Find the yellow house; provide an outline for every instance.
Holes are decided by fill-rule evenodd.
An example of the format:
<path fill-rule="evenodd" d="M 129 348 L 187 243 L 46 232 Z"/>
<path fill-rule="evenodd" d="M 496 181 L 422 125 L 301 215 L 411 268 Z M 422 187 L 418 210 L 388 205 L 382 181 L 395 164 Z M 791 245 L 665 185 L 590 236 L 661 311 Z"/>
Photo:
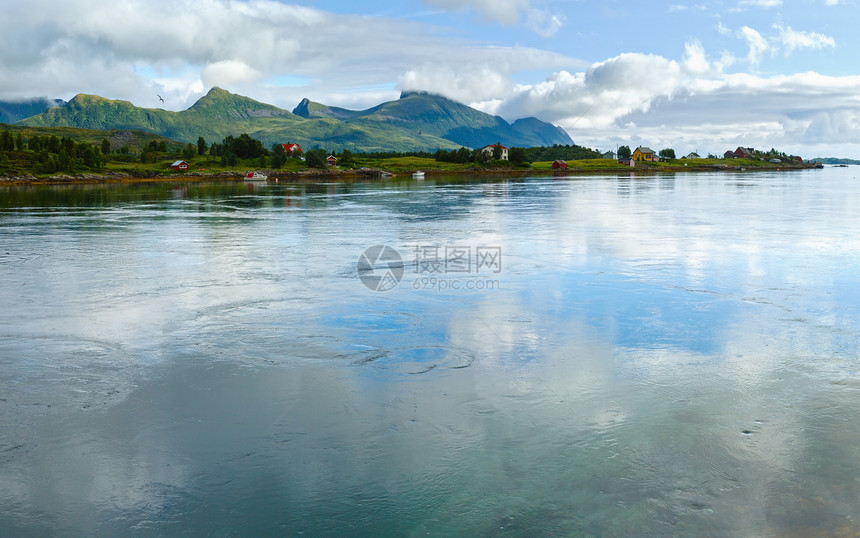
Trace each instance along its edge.
<path fill-rule="evenodd" d="M 652 161 L 656 162 L 660 160 L 658 156 L 651 148 L 640 146 L 635 149 L 632 155 L 633 160 L 638 161 Z"/>

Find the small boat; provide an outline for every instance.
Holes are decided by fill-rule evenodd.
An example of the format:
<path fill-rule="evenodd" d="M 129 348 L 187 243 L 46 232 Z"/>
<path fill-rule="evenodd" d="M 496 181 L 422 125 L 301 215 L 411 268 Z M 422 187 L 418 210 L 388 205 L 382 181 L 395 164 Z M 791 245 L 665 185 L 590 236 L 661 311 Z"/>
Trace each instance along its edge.
<path fill-rule="evenodd" d="M 244 181 L 267 181 L 267 176 L 255 171 L 253 172 L 248 172 L 244 177 Z"/>
<path fill-rule="evenodd" d="M 423 179 L 424 177 L 424 172 L 422 171 L 417 171 L 413 173 L 413 178 L 416 179 Z"/>

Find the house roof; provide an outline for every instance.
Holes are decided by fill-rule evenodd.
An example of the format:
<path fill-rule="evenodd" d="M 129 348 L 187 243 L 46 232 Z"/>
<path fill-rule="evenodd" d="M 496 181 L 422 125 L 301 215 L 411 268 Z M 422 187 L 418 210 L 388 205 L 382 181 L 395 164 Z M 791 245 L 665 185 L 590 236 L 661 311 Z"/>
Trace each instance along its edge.
<path fill-rule="evenodd" d="M 184 163 L 185 164 L 187 164 L 187 162 L 183 160 L 178 160 L 171 164 L 171 166 L 178 166 Z"/>
<path fill-rule="evenodd" d="M 642 146 L 635 148 L 641 153 L 655 153 L 655 151 L 647 147 Z"/>
<path fill-rule="evenodd" d="M 500 144 L 491 144 L 483 147 L 482 149 L 493 148 L 498 147 L 504 150 L 508 148 Z"/>

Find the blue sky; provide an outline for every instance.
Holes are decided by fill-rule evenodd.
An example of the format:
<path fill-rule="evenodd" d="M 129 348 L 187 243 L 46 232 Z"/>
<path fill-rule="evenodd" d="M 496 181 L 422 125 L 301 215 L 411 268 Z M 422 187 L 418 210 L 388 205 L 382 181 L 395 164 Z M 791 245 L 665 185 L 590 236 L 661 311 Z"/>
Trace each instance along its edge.
<path fill-rule="evenodd" d="M 860 75 L 853 53 L 860 48 L 855 22 L 859 0 L 758 0 L 702 1 L 697 3 L 560 0 L 408 0 L 397 2 L 234 0 L 81 0 L 71 3 L 52 0 L 6 0 L 0 27 L 0 100 L 41 96 L 68 99 L 81 92 L 130 101 L 139 106 L 185 110 L 214 85 L 291 110 L 302 98 L 360 110 L 398 97 L 401 90 L 423 90 L 439 93 L 510 120 L 532 115 L 565 128 L 576 143 L 604 150 L 626 145 L 720 154 L 739 145 L 777 149 L 806 156 L 860 156 Z"/>

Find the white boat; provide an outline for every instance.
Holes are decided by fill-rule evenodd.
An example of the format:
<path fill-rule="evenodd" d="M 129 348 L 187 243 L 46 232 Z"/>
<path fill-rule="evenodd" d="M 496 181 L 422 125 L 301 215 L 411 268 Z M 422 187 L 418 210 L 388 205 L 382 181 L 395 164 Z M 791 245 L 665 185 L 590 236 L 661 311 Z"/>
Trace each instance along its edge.
<path fill-rule="evenodd" d="M 244 181 L 263 181 L 267 180 L 267 176 L 254 171 L 255 172 L 248 172 L 244 177 Z"/>
<path fill-rule="evenodd" d="M 417 171 L 413 173 L 413 178 L 418 179 L 423 179 L 424 177 L 424 172 L 422 171 Z"/>

